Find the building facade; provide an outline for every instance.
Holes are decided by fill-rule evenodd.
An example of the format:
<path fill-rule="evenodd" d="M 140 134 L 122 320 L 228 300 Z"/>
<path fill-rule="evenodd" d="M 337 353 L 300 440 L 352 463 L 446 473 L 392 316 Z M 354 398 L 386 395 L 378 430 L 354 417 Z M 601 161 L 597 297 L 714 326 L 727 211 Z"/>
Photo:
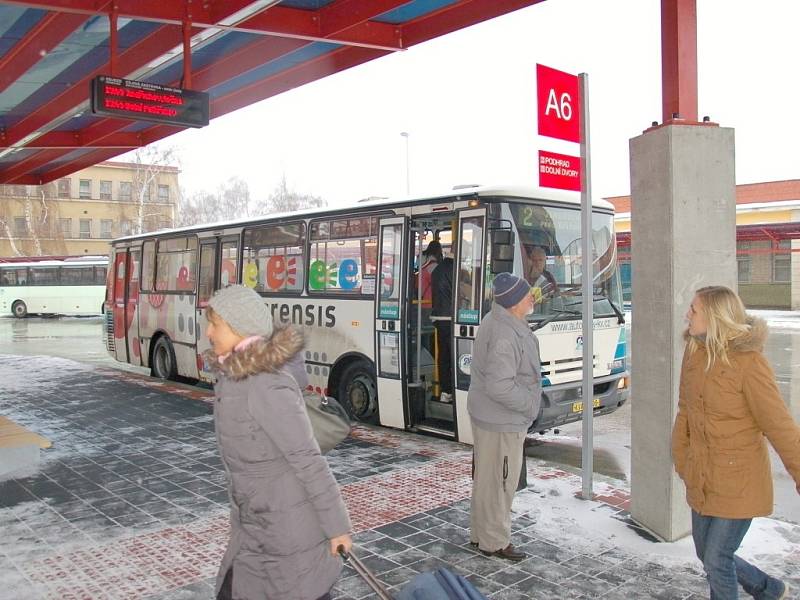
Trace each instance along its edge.
<path fill-rule="evenodd" d="M 131 234 L 172 227 L 175 221 L 179 191 L 178 180 L 179 170 L 175 167 L 116 162 L 104 162 L 42 186 L 0 185 L 0 257 L 75 255 L 108 255 L 111 239 Z"/>
<path fill-rule="evenodd" d="M 737 185 L 736 189 L 737 255 L 739 293 L 748 307 L 800 310 L 800 180 L 778 181 Z M 615 219 L 618 250 L 625 300 L 630 302 L 630 244 L 631 196 L 620 196 L 606 199 L 615 205 L 616 214 Z"/>

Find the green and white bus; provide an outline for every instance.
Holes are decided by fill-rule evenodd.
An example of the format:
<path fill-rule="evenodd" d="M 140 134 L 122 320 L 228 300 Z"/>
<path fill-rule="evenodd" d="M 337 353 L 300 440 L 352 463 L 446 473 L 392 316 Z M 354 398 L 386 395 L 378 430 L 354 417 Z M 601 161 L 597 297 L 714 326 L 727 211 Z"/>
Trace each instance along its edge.
<path fill-rule="evenodd" d="M 78 256 L 53 258 L 0 259 L 0 314 L 12 315 L 18 318 L 23 318 L 29 315 L 60 315 L 79 316 L 102 315 L 105 295 L 107 266 L 109 260 L 105 257 Z"/>
<path fill-rule="evenodd" d="M 311 389 L 337 397 L 354 418 L 391 427 L 429 433 L 472 443 L 466 404 L 473 340 L 492 303 L 491 283 L 498 272 L 526 273 L 534 246 L 545 255 L 549 281 L 530 323 L 540 342 L 544 389 L 541 412 L 531 429 L 538 432 L 579 419 L 585 403 L 580 396 L 582 376 L 580 210 L 577 194 L 540 189 L 469 187 L 430 197 L 361 203 L 342 209 L 319 209 L 168 230 L 117 239 L 112 244 L 112 269 L 106 301 L 106 348 L 118 360 L 148 367 L 154 376 L 165 378 L 185 377 L 211 382 L 212 376 L 200 355 L 209 347 L 205 334 L 207 301 L 216 289 L 235 282 L 253 287 L 270 307 L 274 319 L 303 326 L 307 340 L 305 359 Z M 613 412 L 627 400 L 626 342 L 611 204 L 601 201 L 594 204 L 592 233 L 594 273 L 594 396 L 590 400 L 597 415 Z M 416 282 L 424 248 L 436 238 L 452 260 L 452 325 L 448 339 L 453 354 L 449 369 L 441 368 L 441 341 L 434 337 L 435 328 Z M 440 371 L 453 374 L 450 382 L 440 382 Z M 452 399 L 441 393 L 443 383 L 454 392 Z"/>

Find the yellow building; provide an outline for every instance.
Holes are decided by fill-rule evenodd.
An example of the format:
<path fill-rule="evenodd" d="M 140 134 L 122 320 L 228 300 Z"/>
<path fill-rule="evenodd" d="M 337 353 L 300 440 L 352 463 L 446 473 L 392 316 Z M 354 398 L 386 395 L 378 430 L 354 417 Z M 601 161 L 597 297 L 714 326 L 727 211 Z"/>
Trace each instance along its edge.
<path fill-rule="evenodd" d="M 170 166 L 115 162 L 104 162 L 48 184 L 40 186 L 0 185 L 0 257 L 28 256 L 109 255 L 109 240 L 133 233 L 152 231 L 173 226 L 178 198 L 178 169 Z"/>

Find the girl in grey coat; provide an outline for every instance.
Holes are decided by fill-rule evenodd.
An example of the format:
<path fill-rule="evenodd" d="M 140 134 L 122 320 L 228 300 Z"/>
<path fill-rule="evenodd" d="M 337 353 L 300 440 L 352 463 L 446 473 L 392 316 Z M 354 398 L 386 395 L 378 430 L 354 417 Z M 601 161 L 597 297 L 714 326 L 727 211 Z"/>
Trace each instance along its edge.
<path fill-rule="evenodd" d="M 207 335 L 213 348 L 205 357 L 217 372 L 214 415 L 217 441 L 228 476 L 231 502 L 231 537 L 218 572 L 216 590 L 218 599 L 249 600 L 325 600 L 343 568 L 336 551 L 339 546 L 351 549 L 351 523 L 337 485 L 313 435 L 300 390 L 307 382 L 301 353 L 303 336 L 295 327 L 274 328 L 267 306 L 253 289 L 236 285 L 218 291 L 209 302 Z"/>

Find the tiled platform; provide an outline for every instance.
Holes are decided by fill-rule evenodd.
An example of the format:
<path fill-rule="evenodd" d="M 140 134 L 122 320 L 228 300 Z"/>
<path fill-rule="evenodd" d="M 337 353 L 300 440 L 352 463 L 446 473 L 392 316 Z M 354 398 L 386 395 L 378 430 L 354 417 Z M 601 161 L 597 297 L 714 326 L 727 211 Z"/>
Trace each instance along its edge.
<path fill-rule="evenodd" d="M 228 533 L 226 480 L 215 448 L 209 391 L 160 383 L 128 373 L 92 368 L 61 359 L 0 356 L 0 413 L 53 440 L 53 447 L 43 453 L 39 470 L 0 483 L 0 597 L 18 599 L 208 599 Z M 518 565 L 482 556 L 468 546 L 468 500 L 470 492 L 470 452 L 466 446 L 384 429 L 357 427 L 351 437 L 328 456 L 353 518 L 359 556 L 391 587 L 399 589 L 417 573 L 445 564 L 470 578 L 492 600 L 524 598 L 702 598 L 708 595 L 688 539 L 678 544 L 654 544 L 627 519 L 627 492 L 619 482 L 599 481 L 597 501 L 575 499 L 581 481 L 575 474 L 540 461 L 529 461 L 529 488 L 515 500 L 514 542 L 531 556 Z M 800 584 L 795 565 L 800 564 L 800 528 L 778 523 L 755 535 L 777 537 L 780 549 L 759 555 L 759 564 Z M 349 567 L 334 589 L 338 600 L 370 598 L 370 590 Z"/>

